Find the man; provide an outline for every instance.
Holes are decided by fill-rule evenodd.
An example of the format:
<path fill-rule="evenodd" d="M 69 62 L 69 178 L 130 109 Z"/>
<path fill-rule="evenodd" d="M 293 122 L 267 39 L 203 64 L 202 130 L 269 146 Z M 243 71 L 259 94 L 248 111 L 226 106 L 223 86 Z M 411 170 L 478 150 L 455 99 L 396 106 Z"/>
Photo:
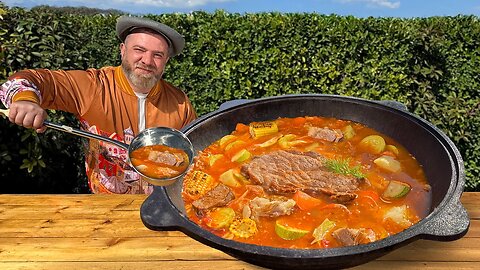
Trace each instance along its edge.
<path fill-rule="evenodd" d="M 173 29 L 163 24 L 145 18 L 122 16 L 117 21 L 116 32 L 121 41 L 120 49 L 122 61 L 121 66 L 96 69 L 66 71 L 62 70 L 26 70 L 15 73 L 0 88 L 0 100 L 10 109 L 9 120 L 16 124 L 42 132 L 46 129 L 43 123 L 47 116 L 45 109 L 63 110 L 74 114 L 80 121 L 82 129 L 129 143 L 139 132 L 148 127 L 165 126 L 180 129 L 196 118 L 196 113 L 185 93 L 163 80 L 162 75 L 169 58 L 182 52 L 185 43 L 183 37 Z M 128 152 L 123 149 L 107 143 L 91 140 L 86 146 L 85 159 L 89 185 L 93 193 L 151 193 L 152 187 L 140 178 L 126 162 Z"/>

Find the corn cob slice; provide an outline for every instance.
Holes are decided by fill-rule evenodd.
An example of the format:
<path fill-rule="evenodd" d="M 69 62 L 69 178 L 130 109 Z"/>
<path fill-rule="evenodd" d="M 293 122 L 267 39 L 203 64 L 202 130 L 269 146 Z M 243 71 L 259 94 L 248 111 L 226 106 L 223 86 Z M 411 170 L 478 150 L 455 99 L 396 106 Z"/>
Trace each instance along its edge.
<path fill-rule="evenodd" d="M 264 122 L 256 122 L 250 123 L 249 128 L 250 135 L 254 138 L 256 138 L 268 135 L 274 134 L 278 132 L 278 128 L 277 124 L 273 121 L 266 121 Z"/>
<path fill-rule="evenodd" d="M 209 175 L 201 171 L 194 171 L 193 173 L 188 175 L 185 179 L 184 187 L 184 191 L 188 194 L 194 197 L 201 196 L 205 194 L 207 192 L 213 187 L 214 179 Z"/>
<path fill-rule="evenodd" d="M 257 229 L 255 221 L 249 218 L 241 218 L 243 219 L 238 219 L 234 221 L 233 222 L 229 227 L 229 231 L 237 237 L 244 238 L 248 238 L 254 235 L 257 231 Z"/>

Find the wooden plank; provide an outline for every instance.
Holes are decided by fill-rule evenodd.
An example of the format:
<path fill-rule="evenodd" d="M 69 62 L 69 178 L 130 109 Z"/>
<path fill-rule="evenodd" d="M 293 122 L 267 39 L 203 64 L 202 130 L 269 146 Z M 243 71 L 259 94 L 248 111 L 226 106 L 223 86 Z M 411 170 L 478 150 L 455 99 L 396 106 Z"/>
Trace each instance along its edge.
<path fill-rule="evenodd" d="M 92 270 L 109 270 L 113 269 L 132 270 L 136 270 L 140 269 L 145 270 L 166 270 L 170 269 L 181 270 L 202 270 L 215 268 L 225 270 L 262 270 L 267 268 L 260 267 L 240 261 L 228 260 L 218 260 L 216 261 L 161 261 L 139 262 L 104 262 L 100 263 L 92 262 L 0 262 L 0 269 L 9 270 L 45 270 L 58 269 L 81 270 L 87 269 Z M 458 270 L 469 270 L 478 269 L 478 265 L 467 262 L 451 262 L 447 263 L 429 262 L 415 262 L 389 261 L 387 266 L 384 262 L 373 261 L 363 265 L 351 268 L 353 270 L 383 270 L 387 268 L 396 270 L 427 269 L 449 270 L 453 269 Z"/>
<path fill-rule="evenodd" d="M 150 237 L 146 238 L 25 238 L 0 238 L 0 261 L 92 261 L 139 261 L 162 260 L 192 260 L 221 259 L 230 258 L 226 254 L 187 237 L 172 237 L 166 236 L 161 238 Z M 427 261 L 478 262 L 480 258 L 480 242 L 473 238 L 463 238 L 453 242 L 440 242 L 424 240 L 417 241 L 394 251 L 378 260 L 411 261 Z"/>
<path fill-rule="evenodd" d="M 58 269 L 81 270 L 87 269 L 92 270 L 108 270 L 112 269 L 133 270 L 143 269 L 141 270 L 166 270 L 170 269 L 181 270 L 202 270 L 215 268 L 225 270 L 260 270 L 267 269 L 239 261 L 219 260 L 217 261 L 162 261 L 140 262 L 103 262 L 99 264 L 95 262 L 22 262 L 19 263 L 15 262 L 0 263 L 0 269 L 9 270 L 45 270 Z M 383 262 L 374 261 L 363 265 L 351 268 L 349 269 L 356 270 L 369 269 L 374 270 L 395 269 L 404 270 L 418 269 L 459 270 L 469 270 L 478 269 L 478 265 L 467 262 L 438 263 L 436 262 L 408 262 L 392 261 L 388 262 L 388 266 Z"/>
<path fill-rule="evenodd" d="M 30 237 L 34 238 L 53 237 L 69 237 L 71 238 L 84 237 L 155 237 L 171 236 L 184 237 L 183 233 L 176 231 L 167 232 L 150 230 L 144 226 L 139 217 L 130 220 L 126 219 L 112 219 L 108 217 L 104 219 L 96 219 L 92 220 L 88 219 L 78 219 L 74 220 L 68 219 L 54 219 L 14 220 L 0 220 L 0 237 L 22 237 L 26 238 Z"/>
<path fill-rule="evenodd" d="M 139 195 L 115 194 L 70 194 L 66 195 L 62 194 L 38 194 L 40 195 L 32 194 L 0 194 L 0 207 L 7 206 L 29 206 L 40 209 L 58 206 L 63 207 L 76 207 L 74 206 L 85 208 L 89 207 L 102 208 L 117 210 L 123 209 L 124 210 L 138 210 L 140 206 L 147 197 L 147 195 L 137 194 Z"/>
<path fill-rule="evenodd" d="M 457 262 L 478 262 L 480 259 L 480 241 L 476 238 L 462 238 L 458 240 L 449 242 L 444 242 L 425 240 L 419 240 L 411 243 L 406 246 L 399 248 L 380 258 L 377 260 L 396 261 L 431 261 L 442 262 L 446 261 Z"/>
<path fill-rule="evenodd" d="M 461 201 L 462 205 L 466 208 L 468 213 L 471 220 L 480 220 L 480 192 L 465 192 L 462 194 Z"/>
<path fill-rule="evenodd" d="M 212 260 L 232 258 L 226 254 L 187 237 L 163 237 L 161 238 L 152 237 L 148 238 L 0 238 L 0 261 L 62 261 L 64 262 L 73 261 L 130 261 L 173 260 Z"/>
<path fill-rule="evenodd" d="M 75 270 L 79 269 L 104 270 L 112 269 L 135 270 L 139 269 L 146 270 L 170 269 L 183 270 L 197 270 L 212 269 L 211 267 L 228 270 L 233 269 L 257 270 L 268 269 L 241 261 L 226 261 L 220 260 L 218 261 L 172 261 L 132 262 L 104 262 L 100 263 L 94 262 L 8 262 L 0 262 L 0 269 L 11 270 L 20 269 L 24 270 L 33 269 L 31 270 L 64 269 Z M 373 261 L 362 265 L 350 268 L 356 270 L 369 269 L 373 270 L 377 269 L 382 270 L 386 268 L 392 267 L 392 269 L 440 269 L 450 270 L 453 269 L 459 270 L 468 269 L 478 269 L 478 265 L 467 262 L 417 262 L 389 261 L 387 266 L 385 262 Z"/>
<path fill-rule="evenodd" d="M 216 268 L 224 270 L 260 270 L 267 269 L 240 261 L 232 260 L 217 260 L 215 261 L 162 261 L 140 262 L 104 262 L 100 263 L 92 262 L 20 262 L 8 262 L 4 263 L 0 262 L 0 269 L 7 270 L 56 270 L 60 269 L 79 270 L 83 270 L 87 269 L 92 270 L 116 270 L 120 269 L 125 270 L 166 270 L 170 269 L 181 270 L 202 270 Z"/>
<path fill-rule="evenodd" d="M 453 269 L 458 270 L 469 270 L 478 269 L 478 264 L 469 262 L 444 262 L 416 261 L 412 262 L 398 261 L 388 261 L 388 263 L 381 261 L 374 261 L 355 267 L 349 269 L 356 270 L 381 270 L 390 269 L 401 270 L 422 269 L 451 270 Z"/>
<path fill-rule="evenodd" d="M 0 220 L 25 220 L 44 219 L 47 217 L 50 219 L 67 219 L 71 220 L 80 219 L 95 219 L 100 220 L 108 217 L 112 219 L 140 219 L 140 208 L 136 208 L 131 210 L 125 210 L 111 209 L 106 207 L 102 208 L 97 208 L 93 206 L 72 207 L 64 206 L 40 207 L 34 207 L 26 205 L 24 206 L 0 206 Z"/>

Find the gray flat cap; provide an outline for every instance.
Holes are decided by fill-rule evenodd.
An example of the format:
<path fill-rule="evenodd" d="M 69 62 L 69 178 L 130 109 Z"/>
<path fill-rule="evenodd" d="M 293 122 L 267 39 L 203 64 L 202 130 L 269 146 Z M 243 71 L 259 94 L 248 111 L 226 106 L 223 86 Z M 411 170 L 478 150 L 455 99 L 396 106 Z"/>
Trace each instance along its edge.
<path fill-rule="evenodd" d="M 185 45 L 185 41 L 183 37 L 176 31 L 170 27 L 164 24 L 146 18 L 138 17 L 126 16 L 122 16 L 117 19 L 116 30 L 117 35 L 123 42 L 128 34 L 130 34 L 133 29 L 140 28 L 147 28 L 159 33 L 166 38 L 171 48 L 170 52 L 170 56 L 174 56 L 179 54 L 183 49 Z"/>

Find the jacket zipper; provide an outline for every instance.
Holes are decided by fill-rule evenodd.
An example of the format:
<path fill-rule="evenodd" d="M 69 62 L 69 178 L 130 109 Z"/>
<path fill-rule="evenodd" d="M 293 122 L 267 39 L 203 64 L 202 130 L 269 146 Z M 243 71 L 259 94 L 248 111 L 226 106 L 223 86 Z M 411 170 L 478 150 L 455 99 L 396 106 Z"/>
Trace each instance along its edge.
<path fill-rule="evenodd" d="M 138 118 L 139 116 L 138 122 L 138 126 L 139 132 L 143 131 L 145 129 L 146 123 L 146 97 L 147 95 L 146 94 L 142 95 L 137 93 L 136 94 L 138 98 Z"/>

